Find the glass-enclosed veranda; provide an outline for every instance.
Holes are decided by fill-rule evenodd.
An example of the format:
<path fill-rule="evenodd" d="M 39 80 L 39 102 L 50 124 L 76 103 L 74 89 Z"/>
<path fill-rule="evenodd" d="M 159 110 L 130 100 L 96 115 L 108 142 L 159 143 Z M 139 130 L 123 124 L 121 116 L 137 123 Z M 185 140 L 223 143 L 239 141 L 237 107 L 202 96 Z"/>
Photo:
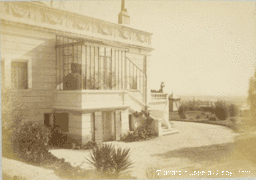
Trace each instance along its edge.
<path fill-rule="evenodd" d="M 144 72 L 134 64 L 131 60 L 126 57 L 126 49 L 119 47 L 110 46 L 100 42 L 90 41 L 59 36 L 55 37 L 57 43 L 56 47 L 57 67 L 57 90 L 132 90 L 137 91 L 144 95 L 145 94 L 146 76 Z"/>

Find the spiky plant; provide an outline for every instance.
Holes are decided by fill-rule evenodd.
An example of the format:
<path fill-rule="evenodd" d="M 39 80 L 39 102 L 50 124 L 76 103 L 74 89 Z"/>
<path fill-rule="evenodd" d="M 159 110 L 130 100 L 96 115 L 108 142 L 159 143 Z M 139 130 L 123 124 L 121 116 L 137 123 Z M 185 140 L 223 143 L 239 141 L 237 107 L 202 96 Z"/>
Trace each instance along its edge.
<path fill-rule="evenodd" d="M 115 149 L 115 147 L 111 144 L 100 144 L 102 145 L 97 146 L 91 151 L 90 156 L 87 160 L 90 165 L 96 169 L 99 174 L 110 176 L 114 178 L 122 176 L 127 175 L 128 169 L 132 167 L 132 163 L 130 160 L 129 155 L 130 149 L 125 149 L 119 148 Z"/>
<path fill-rule="evenodd" d="M 89 159 L 87 159 L 87 160 L 91 166 L 95 168 L 98 172 L 106 172 L 110 170 L 111 166 L 113 166 L 113 161 L 111 156 L 113 152 L 114 148 L 113 148 L 112 144 L 102 144 L 98 146 L 97 146 L 91 151 Z"/>
<path fill-rule="evenodd" d="M 119 147 L 113 151 L 113 155 L 112 155 L 114 163 L 114 168 L 113 166 L 114 171 L 117 176 L 124 175 L 125 175 L 130 171 L 128 171 L 132 166 L 133 163 L 132 162 L 129 157 L 130 151 L 130 149 L 123 149 Z"/>

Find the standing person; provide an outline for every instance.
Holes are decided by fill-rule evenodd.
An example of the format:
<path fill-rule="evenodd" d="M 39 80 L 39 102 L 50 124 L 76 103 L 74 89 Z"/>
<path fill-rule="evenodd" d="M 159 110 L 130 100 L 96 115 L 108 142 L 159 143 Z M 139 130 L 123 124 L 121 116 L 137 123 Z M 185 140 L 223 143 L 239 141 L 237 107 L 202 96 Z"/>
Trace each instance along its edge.
<path fill-rule="evenodd" d="M 82 89 L 81 76 L 81 69 L 79 65 L 81 64 L 73 63 L 71 65 L 71 73 L 70 73 L 66 76 L 63 78 L 64 85 L 63 90 L 80 90 Z"/>

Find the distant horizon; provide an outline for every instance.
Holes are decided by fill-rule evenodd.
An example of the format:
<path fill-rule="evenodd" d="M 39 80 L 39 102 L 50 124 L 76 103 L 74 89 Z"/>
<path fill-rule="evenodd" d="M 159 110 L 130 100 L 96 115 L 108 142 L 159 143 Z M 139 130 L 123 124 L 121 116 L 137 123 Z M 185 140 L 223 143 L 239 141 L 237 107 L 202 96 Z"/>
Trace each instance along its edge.
<path fill-rule="evenodd" d="M 197 93 L 199 94 L 193 93 L 174 93 L 175 96 L 195 96 L 195 97 L 199 96 L 203 96 L 216 97 L 248 97 L 248 95 L 221 95 L 207 94 L 201 94 Z M 173 93 L 166 92 L 166 93 L 171 94 Z"/>

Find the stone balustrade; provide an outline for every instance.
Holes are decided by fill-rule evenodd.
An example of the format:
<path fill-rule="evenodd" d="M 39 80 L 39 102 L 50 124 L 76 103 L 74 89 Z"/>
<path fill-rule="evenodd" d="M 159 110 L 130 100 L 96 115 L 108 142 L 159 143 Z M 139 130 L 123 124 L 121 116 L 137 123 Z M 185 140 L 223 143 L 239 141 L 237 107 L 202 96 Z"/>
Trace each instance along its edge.
<path fill-rule="evenodd" d="M 125 26 L 93 18 L 71 12 L 54 8 L 37 2 L 0 2 L 0 19 L 5 23 L 12 23 L 12 22 L 34 26 L 33 28 L 44 28 L 50 29 L 54 31 L 62 31 L 68 33 L 83 35 L 94 38 L 98 38 L 128 44 L 140 46 L 145 48 L 151 48 L 151 33 L 146 32 L 135 29 Z"/>

